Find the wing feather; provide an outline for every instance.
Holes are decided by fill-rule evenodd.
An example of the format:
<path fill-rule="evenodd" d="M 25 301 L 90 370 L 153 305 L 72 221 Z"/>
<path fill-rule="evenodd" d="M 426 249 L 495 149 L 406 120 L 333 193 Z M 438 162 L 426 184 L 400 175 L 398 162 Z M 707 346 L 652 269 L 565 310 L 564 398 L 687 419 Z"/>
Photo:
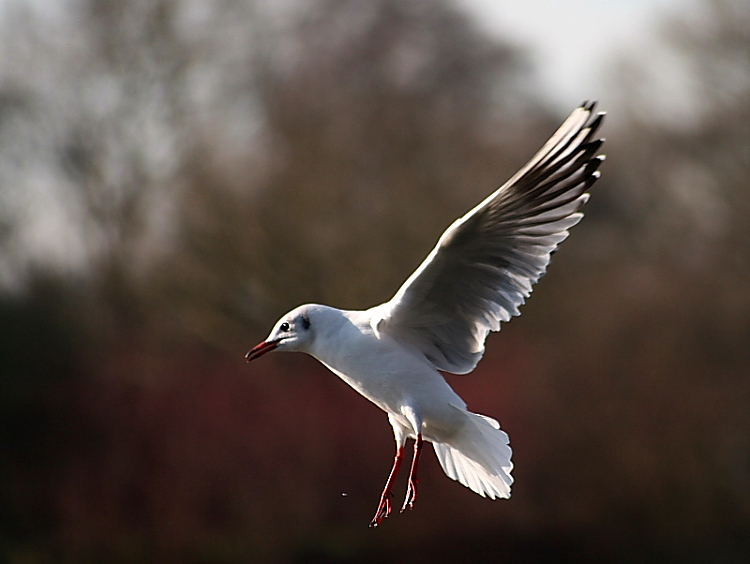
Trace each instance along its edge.
<path fill-rule="evenodd" d="M 499 331 L 501 323 L 519 314 L 519 308 L 530 294 L 534 283 L 544 274 L 552 253 L 583 215 L 579 210 L 588 200 L 588 190 L 599 176 L 598 168 L 605 157 L 597 156 L 604 140 L 594 138 L 603 121 L 603 112 L 592 117 L 595 103 L 585 103 L 575 110 L 532 159 L 507 182 L 477 206 L 456 221 L 443 233 L 434 249 L 389 301 L 372 309 L 372 324 L 378 332 L 387 334 L 417 349 L 439 370 L 460 374 L 472 371 L 483 354 L 485 338 L 490 331 Z"/>

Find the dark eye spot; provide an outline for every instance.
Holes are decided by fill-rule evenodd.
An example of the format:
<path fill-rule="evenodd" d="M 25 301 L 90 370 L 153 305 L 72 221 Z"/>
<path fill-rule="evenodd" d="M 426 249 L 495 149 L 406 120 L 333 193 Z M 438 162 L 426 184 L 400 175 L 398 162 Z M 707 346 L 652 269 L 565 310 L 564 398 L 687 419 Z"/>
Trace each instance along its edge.
<path fill-rule="evenodd" d="M 287 322 L 283 322 L 280 326 L 280 330 L 285 332 L 290 330 L 290 324 Z"/>
<path fill-rule="evenodd" d="M 301 319 L 302 325 L 302 326 L 305 330 L 309 329 L 310 325 L 310 321 L 307 315 L 302 315 Z"/>

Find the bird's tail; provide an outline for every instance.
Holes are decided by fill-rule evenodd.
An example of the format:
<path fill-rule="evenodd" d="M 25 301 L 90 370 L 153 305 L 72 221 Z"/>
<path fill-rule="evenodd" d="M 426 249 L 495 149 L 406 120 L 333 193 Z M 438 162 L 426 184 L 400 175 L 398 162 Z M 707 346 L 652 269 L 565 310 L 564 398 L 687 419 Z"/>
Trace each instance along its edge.
<path fill-rule="evenodd" d="M 508 435 L 500 429 L 499 423 L 494 419 L 467 411 L 467 423 L 448 443 L 433 443 L 434 450 L 446 475 L 481 495 L 490 499 L 510 497 L 513 479 L 511 473 L 513 466 L 511 459 L 512 452 L 509 443 Z"/>

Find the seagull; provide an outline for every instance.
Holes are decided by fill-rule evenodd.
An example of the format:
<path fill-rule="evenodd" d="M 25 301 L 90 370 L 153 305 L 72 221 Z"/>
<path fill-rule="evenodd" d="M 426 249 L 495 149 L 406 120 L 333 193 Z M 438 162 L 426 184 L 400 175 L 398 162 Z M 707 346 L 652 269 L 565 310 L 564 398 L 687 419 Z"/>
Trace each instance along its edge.
<path fill-rule="evenodd" d="M 519 314 L 519 308 L 530 294 L 533 286 L 545 272 L 552 254 L 582 217 L 580 210 L 589 198 L 588 190 L 600 175 L 599 168 L 605 157 L 598 154 L 604 140 L 595 138 L 605 113 L 594 114 L 596 102 L 585 102 L 572 113 L 533 158 L 497 190 L 447 228 L 432 251 L 389 301 L 363 311 L 348 311 L 317 304 L 302 305 L 285 314 L 275 325 L 266 339 L 246 353 L 248 363 L 271 351 L 298 351 L 310 354 L 362 395 L 386 412 L 395 437 L 396 451 L 392 467 L 370 526 L 375 528 L 392 513 L 393 483 L 403 462 L 407 439 L 415 441 L 406 495 L 401 512 L 412 508 L 417 496 L 418 466 L 424 441 L 430 441 L 445 475 L 489 499 L 510 498 L 513 483 L 510 440 L 495 419 L 471 412 L 440 373 L 467 374 L 473 370 L 483 355 L 485 339 L 490 331 L 499 331 L 502 323 Z"/>

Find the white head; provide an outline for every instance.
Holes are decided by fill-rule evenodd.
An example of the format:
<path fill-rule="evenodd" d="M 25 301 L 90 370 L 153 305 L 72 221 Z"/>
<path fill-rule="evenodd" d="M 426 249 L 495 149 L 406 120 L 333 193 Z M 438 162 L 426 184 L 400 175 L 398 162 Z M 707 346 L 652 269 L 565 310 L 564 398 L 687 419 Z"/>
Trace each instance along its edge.
<path fill-rule="evenodd" d="M 251 349 L 246 356 L 248 362 L 258 358 L 268 352 L 275 350 L 308 352 L 315 337 L 317 324 L 320 324 L 321 317 L 325 317 L 325 311 L 334 309 L 314 304 L 306 304 L 296 308 L 279 319 L 266 339 Z"/>

